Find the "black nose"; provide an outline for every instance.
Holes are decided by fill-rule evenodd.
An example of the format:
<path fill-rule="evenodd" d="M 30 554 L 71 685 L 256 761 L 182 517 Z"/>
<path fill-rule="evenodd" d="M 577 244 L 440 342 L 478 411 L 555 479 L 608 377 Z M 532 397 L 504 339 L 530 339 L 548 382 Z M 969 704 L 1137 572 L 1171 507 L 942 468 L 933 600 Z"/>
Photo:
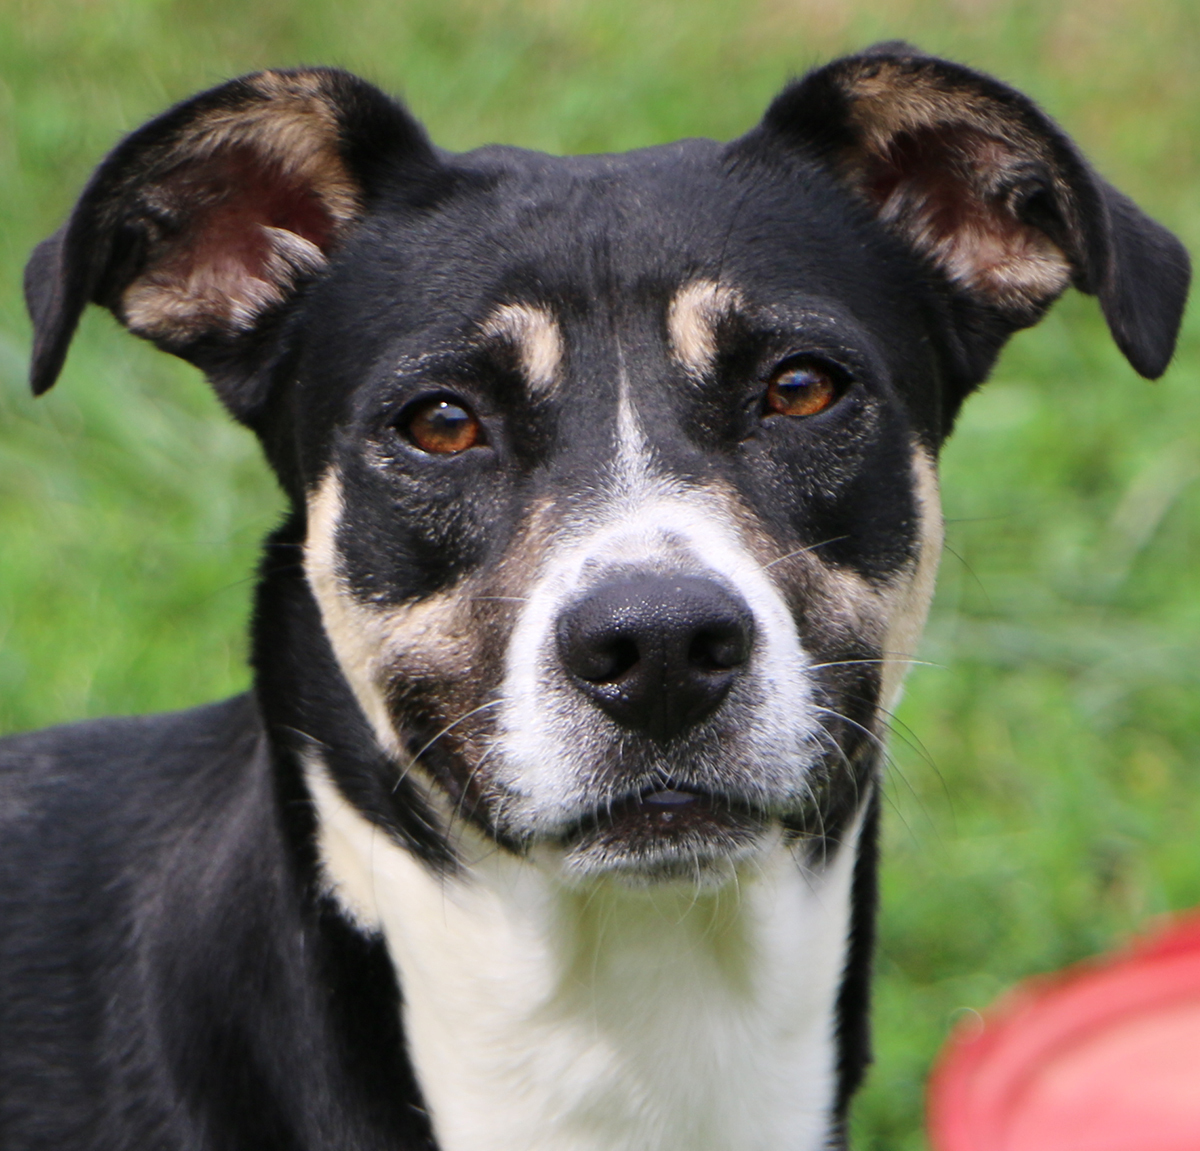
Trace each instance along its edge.
<path fill-rule="evenodd" d="M 579 688 L 621 725 L 661 740 L 670 739 L 711 713 L 721 701 L 749 656 L 753 638 L 753 620 L 749 608 L 734 594 L 711 580 L 694 577 L 641 576 L 603 585 L 563 613 L 556 628 L 559 656 Z"/>

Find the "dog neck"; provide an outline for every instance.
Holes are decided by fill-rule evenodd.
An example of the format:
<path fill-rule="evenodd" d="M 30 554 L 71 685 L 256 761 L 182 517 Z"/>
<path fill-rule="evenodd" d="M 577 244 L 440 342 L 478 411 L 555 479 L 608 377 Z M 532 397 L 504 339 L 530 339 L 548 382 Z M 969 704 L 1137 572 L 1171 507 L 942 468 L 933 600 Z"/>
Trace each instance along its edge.
<path fill-rule="evenodd" d="M 637 890 L 607 882 L 576 890 L 557 880 L 548 861 L 519 859 L 492 846 L 453 875 L 439 875 L 365 819 L 340 793 L 319 761 L 310 755 L 306 775 L 318 814 L 320 852 L 325 881 L 346 913 L 364 930 L 381 933 L 401 981 L 408 1048 L 443 1151 L 732 1151 L 805 1151 L 828 1147 L 836 1129 L 838 996 L 846 962 L 854 865 L 861 817 L 821 867 L 805 865 L 782 839 L 751 874 L 715 891 L 666 886 Z"/>

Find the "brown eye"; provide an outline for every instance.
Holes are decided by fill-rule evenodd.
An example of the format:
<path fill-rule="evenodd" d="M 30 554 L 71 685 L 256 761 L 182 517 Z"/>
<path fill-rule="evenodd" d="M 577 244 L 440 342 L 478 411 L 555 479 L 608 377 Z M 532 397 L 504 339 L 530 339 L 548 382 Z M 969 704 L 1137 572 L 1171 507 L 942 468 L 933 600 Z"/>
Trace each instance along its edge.
<path fill-rule="evenodd" d="M 398 427 L 416 447 L 425 452 L 437 454 L 458 454 L 481 442 L 482 428 L 477 418 L 464 406 L 447 398 L 419 401 L 402 414 Z"/>
<path fill-rule="evenodd" d="M 815 415 L 829 407 L 838 397 L 838 387 L 830 371 L 815 361 L 794 361 L 776 370 L 770 379 L 766 397 L 766 413 L 802 417 Z"/>

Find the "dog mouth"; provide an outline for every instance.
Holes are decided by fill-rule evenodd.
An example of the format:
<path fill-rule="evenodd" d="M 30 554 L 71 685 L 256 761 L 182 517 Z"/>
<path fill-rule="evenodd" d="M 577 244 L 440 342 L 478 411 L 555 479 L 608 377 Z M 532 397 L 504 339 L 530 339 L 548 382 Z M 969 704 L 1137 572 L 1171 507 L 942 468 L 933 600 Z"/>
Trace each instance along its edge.
<path fill-rule="evenodd" d="M 715 871 L 724 871 L 754 850 L 768 828 L 766 815 L 743 801 L 729 796 L 670 783 L 641 790 L 594 809 L 561 835 L 568 870 L 577 875 L 615 873 L 629 878 L 650 880 L 676 878 L 702 880 Z"/>

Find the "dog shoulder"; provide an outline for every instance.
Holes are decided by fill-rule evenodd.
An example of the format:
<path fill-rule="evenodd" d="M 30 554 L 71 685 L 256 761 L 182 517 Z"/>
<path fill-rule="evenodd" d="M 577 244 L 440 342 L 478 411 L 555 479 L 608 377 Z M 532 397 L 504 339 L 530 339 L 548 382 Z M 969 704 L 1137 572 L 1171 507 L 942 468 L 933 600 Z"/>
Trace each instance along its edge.
<path fill-rule="evenodd" d="M 174 820 L 195 818 L 195 792 L 200 788 L 208 797 L 205 807 L 217 800 L 223 787 L 234 786 L 237 770 L 251 761 L 262 727 L 250 697 L 240 696 L 224 702 L 187 711 L 148 716 L 112 717 L 75 723 L 0 739 L 0 825 L 5 828 L 6 855 L 36 837 L 53 853 L 56 823 L 69 819 L 72 838 L 80 850 L 102 847 L 96 840 L 86 844 L 93 834 L 107 836 L 124 851 L 136 852 L 170 829 Z"/>
<path fill-rule="evenodd" d="M 182 891 L 194 918 L 201 914 L 200 895 L 217 891 L 221 864 L 246 849 L 238 844 L 263 844 L 273 814 L 258 712 L 248 696 L 212 706 L 166 715 L 99 719 L 0 740 L 0 874 L 3 890 L 0 917 L 8 924 L 0 935 L 0 966 L 11 971 L 43 964 L 52 956 L 64 962 L 83 947 L 102 947 L 115 956 L 127 955 L 148 941 L 147 924 L 162 924 L 167 911 L 163 902 L 167 890 Z"/>
<path fill-rule="evenodd" d="M 401 1046 L 398 989 L 383 944 L 358 933 L 304 882 L 303 837 L 288 833 L 280 808 L 308 811 L 302 800 L 281 802 L 256 702 L 246 694 L 213 706 L 159 716 L 95 720 L 0 740 L 0 1145 L 29 1146 L 295 1147 L 335 1130 L 354 1148 L 428 1147 L 427 1121 Z M 345 1061 L 350 1034 L 372 1057 L 352 1080 Z"/>

